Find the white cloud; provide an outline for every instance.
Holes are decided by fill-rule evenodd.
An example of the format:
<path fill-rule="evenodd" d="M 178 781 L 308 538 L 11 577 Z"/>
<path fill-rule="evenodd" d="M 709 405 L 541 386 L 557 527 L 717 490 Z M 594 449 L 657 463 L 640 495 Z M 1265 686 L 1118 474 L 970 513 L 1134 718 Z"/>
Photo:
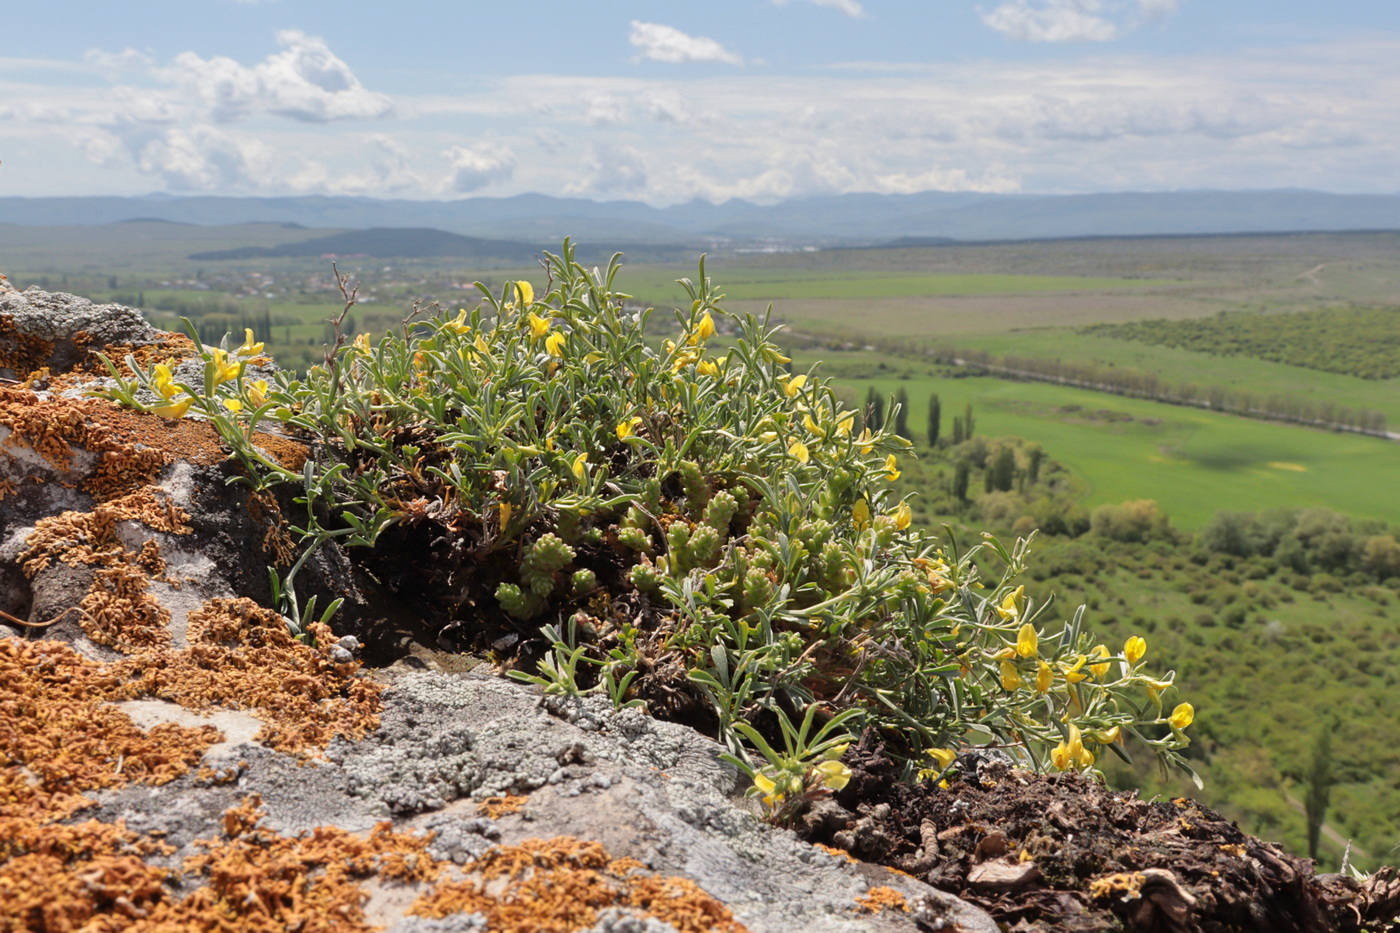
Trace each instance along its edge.
<path fill-rule="evenodd" d="M 625 103 L 622 99 L 610 94 L 598 94 L 589 98 L 586 119 L 589 124 L 596 126 L 607 126 L 621 124 L 626 119 Z"/>
<path fill-rule="evenodd" d="M 227 123 L 262 111 L 306 122 L 387 117 L 394 113 L 393 101 L 385 95 L 365 89 L 346 63 L 337 57 L 319 37 L 312 37 L 294 29 L 278 32 L 277 41 L 285 48 L 250 68 L 222 55 L 207 60 L 192 52 L 180 53 L 169 67 L 157 69 L 156 75 L 175 85 L 188 96 L 210 108 L 214 120 Z"/>
<path fill-rule="evenodd" d="M 454 146 L 445 153 L 452 165 L 446 187 L 453 192 L 466 193 L 475 191 L 494 183 L 506 180 L 515 172 L 516 158 L 510 148 L 490 143 L 484 143 L 473 147 Z"/>
<path fill-rule="evenodd" d="M 209 125 L 197 125 L 189 128 L 172 128 L 144 143 L 135 154 L 138 169 L 143 173 L 160 176 L 171 189 L 205 191 L 257 189 L 272 174 L 273 150 L 260 140 L 230 135 Z"/>
<path fill-rule="evenodd" d="M 1118 37 L 1120 31 L 1114 23 L 1100 15 L 1103 5 L 1100 0 L 1011 0 L 982 15 L 982 19 L 988 26 L 1014 40 L 1032 42 L 1064 42 L 1107 41 Z"/>
<path fill-rule="evenodd" d="M 608 144 L 596 144 L 591 148 L 587 163 L 588 173 L 586 177 L 574 181 L 565 186 L 564 193 L 570 195 L 595 195 L 614 196 L 638 192 L 645 189 L 649 180 L 649 172 L 646 160 L 642 152 L 633 147 Z"/>
<path fill-rule="evenodd" d="M 658 122 L 676 124 L 684 124 L 690 121 L 692 115 L 680 94 L 674 91 L 660 91 L 650 96 L 647 102 L 651 118 Z"/>
<path fill-rule="evenodd" d="M 1179 9 L 1181 0 L 1137 0 L 1140 14 L 1145 19 L 1151 21 L 1159 20 L 1176 13 Z"/>
<path fill-rule="evenodd" d="M 1176 13 L 1180 9 L 1181 0 L 1006 0 L 991 11 L 980 13 L 984 23 L 1014 40 L 1030 42 L 1097 42 L 1114 40 L 1144 22 L 1158 22 Z M 1133 18 L 1130 5 L 1136 6 L 1137 19 Z"/>
<path fill-rule="evenodd" d="M 709 38 L 692 36 L 672 27 L 660 24 L 635 21 L 631 23 L 630 43 L 639 50 L 643 58 L 665 63 L 716 62 L 740 65 L 743 61 L 741 57 L 727 50 L 719 43 Z"/>
<path fill-rule="evenodd" d="M 154 60 L 147 54 L 131 48 L 126 48 L 120 52 L 112 53 L 97 49 L 91 49 L 84 53 L 84 61 L 108 73 L 118 73 L 136 70 L 146 70 L 154 65 Z"/>
<path fill-rule="evenodd" d="M 861 3 L 856 0 L 807 0 L 818 6 L 834 9 L 852 18 L 858 18 L 865 15 L 865 11 Z M 792 0 L 772 0 L 775 4 L 785 5 Z"/>

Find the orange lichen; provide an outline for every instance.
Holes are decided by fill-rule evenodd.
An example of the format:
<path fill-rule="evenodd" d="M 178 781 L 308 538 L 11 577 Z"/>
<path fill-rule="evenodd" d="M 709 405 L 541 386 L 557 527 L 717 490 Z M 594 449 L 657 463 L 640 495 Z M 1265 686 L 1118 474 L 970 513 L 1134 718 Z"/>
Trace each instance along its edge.
<path fill-rule="evenodd" d="M 163 332 L 153 343 L 137 346 L 115 344 L 98 347 L 89 332 L 80 330 L 71 335 L 74 345 L 87 351 L 87 355 L 76 368 L 86 372 L 105 376 L 110 373 L 98 354 L 105 355 L 125 378 L 132 378 L 136 375 L 125 358 L 130 355 L 137 365 L 147 370 L 155 363 L 173 364 L 199 355 L 199 349 L 190 338 L 183 334 L 172 332 Z"/>
<path fill-rule="evenodd" d="M 909 907 L 907 901 L 903 894 L 891 888 L 883 886 L 869 888 L 866 894 L 856 899 L 856 903 L 866 912 L 874 913 L 886 910 L 899 910 L 909 912 Z"/>
<path fill-rule="evenodd" d="M 477 814 L 494 820 L 506 815 L 516 813 L 522 810 L 529 801 L 528 796 L 520 796 L 509 795 L 505 796 L 491 796 L 479 801 L 477 805 Z"/>
<path fill-rule="evenodd" d="M 274 497 L 264 489 L 249 495 L 247 505 L 249 515 L 255 522 L 264 524 L 265 529 L 261 544 L 263 552 L 271 558 L 273 565 L 278 567 L 289 566 L 293 561 L 295 554 L 295 546 L 289 531 L 290 527 Z"/>
<path fill-rule="evenodd" d="M 839 848 L 820 843 L 814 843 L 815 847 L 831 855 L 843 858 L 848 862 L 858 864 L 858 860 L 847 851 Z"/>
<path fill-rule="evenodd" d="M 28 334 L 20 334 L 15 327 L 13 315 L 0 313 L 0 368 L 13 369 L 20 380 L 27 378 L 35 369 L 45 365 L 52 355 L 54 348 L 53 342 Z"/>
<path fill-rule="evenodd" d="M 68 646 L 59 642 L 0 639 L 0 760 L 6 768 L 0 774 L 0 817 L 35 816 L 42 812 L 61 817 L 85 805 L 80 793 L 91 789 L 122 786 L 134 779 L 161 785 L 187 772 L 209 746 L 223 737 L 212 725 L 194 729 L 166 724 L 142 733 L 127 716 L 104 702 L 119 688 L 111 669 L 85 659 Z M 0 829 L 0 840 L 9 834 Z"/>
<path fill-rule="evenodd" d="M 599 843 L 560 836 L 549 840 L 526 839 L 517 846 L 495 846 L 469 867 L 472 876 L 465 880 L 445 882 L 416 901 L 409 914 L 438 919 L 456 913 L 482 913 L 492 933 L 567 933 L 594 925 L 600 909 L 613 906 L 631 907 L 639 913 L 671 924 L 681 933 L 744 933 L 746 928 L 733 919 L 731 911 L 688 880 L 637 874 L 640 864 L 633 859 L 613 859 Z"/>
<path fill-rule="evenodd" d="M 170 612 L 148 592 L 149 575 L 133 563 L 122 562 L 95 571 L 91 588 L 78 606 L 83 612 L 81 624 L 84 631 L 93 642 L 129 652 L 144 648 L 159 648 L 170 644 Z"/>
<path fill-rule="evenodd" d="M 126 652 L 170 644 L 169 613 L 147 590 L 149 578 L 164 572 L 157 542 L 148 539 L 138 553 L 129 552 L 117 537 L 116 526 L 121 521 L 137 521 L 157 531 L 179 534 L 189 533 L 188 514 L 167 499 L 157 497 L 154 487 L 141 487 L 137 491 L 97 506 L 90 512 L 69 511 L 41 519 L 26 541 L 26 550 L 19 555 L 20 567 L 32 578 L 57 560 L 72 565 L 92 565 L 95 569 L 92 585 L 80 603 L 83 631 L 95 642 Z"/>
<path fill-rule="evenodd" d="M 299 754 L 324 748 L 336 734 L 357 739 L 378 727 L 382 686 L 355 675 L 359 663 L 337 664 L 327 654 L 336 639 L 327 625 L 314 624 L 309 628 L 320 649 L 300 643 L 289 634 L 283 617 L 247 599 L 211 599 L 189 616 L 187 648 L 146 651 L 116 663 L 112 670 L 125 681 L 121 690 L 128 697 L 152 696 L 170 700 L 195 711 L 216 707 L 250 710 L 266 723 L 255 739 L 272 748 Z"/>
<path fill-rule="evenodd" d="M 207 851 L 184 861 L 185 884 L 202 880 L 207 882 L 181 901 L 162 903 L 148 918 L 149 928 L 194 933 L 212 928 L 257 933 L 371 931 L 362 907 L 369 897 L 357 882 L 372 877 L 405 882 L 435 881 L 441 868 L 425 851 L 432 837 L 392 832 L 389 822 L 377 825 L 365 839 L 335 827 L 320 827 L 292 838 L 258 827 L 260 799 L 254 796 L 224 815 L 224 838 L 200 841 Z"/>

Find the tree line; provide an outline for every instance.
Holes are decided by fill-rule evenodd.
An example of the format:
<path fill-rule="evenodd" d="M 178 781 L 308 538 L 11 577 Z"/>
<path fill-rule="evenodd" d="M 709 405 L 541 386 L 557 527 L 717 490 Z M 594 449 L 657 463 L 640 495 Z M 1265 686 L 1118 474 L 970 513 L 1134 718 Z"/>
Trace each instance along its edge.
<path fill-rule="evenodd" d="M 1008 355 L 997 357 L 984 351 L 941 346 L 922 352 L 939 362 L 981 369 L 1005 378 L 1048 382 L 1171 404 L 1184 405 L 1248 417 L 1293 423 L 1333 430 L 1387 437 L 1386 416 L 1380 411 L 1339 405 L 1330 401 L 1317 402 L 1281 393 L 1266 394 L 1214 385 L 1204 387 L 1194 383 L 1169 383 L 1155 374 L 1121 368 Z M 893 354 L 902 350 L 882 347 Z"/>

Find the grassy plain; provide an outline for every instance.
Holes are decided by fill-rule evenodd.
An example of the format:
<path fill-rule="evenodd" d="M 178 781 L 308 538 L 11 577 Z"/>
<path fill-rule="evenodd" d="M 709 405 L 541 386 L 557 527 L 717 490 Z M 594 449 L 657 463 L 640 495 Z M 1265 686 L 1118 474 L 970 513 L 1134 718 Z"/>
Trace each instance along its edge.
<path fill-rule="evenodd" d="M 956 347 L 983 350 L 996 356 L 1012 355 L 1155 373 L 1166 383 L 1193 383 L 1203 386 L 1218 385 L 1233 390 L 1247 390 L 1260 395 L 1293 395 L 1311 402 L 1331 401 L 1340 406 L 1371 409 L 1383 412 L 1392 426 L 1400 426 L 1400 379 L 1369 380 L 1343 374 L 1303 369 L 1285 364 L 1244 357 L 1221 357 L 1199 352 L 1080 333 L 1068 326 L 980 335 L 960 335 L 948 342 Z"/>
<path fill-rule="evenodd" d="M 969 402 L 973 406 L 977 433 L 986 436 L 1016 435 L 1038 441 L 1083 484 L 1085 507 L 1134 499 L 1155 498 L 1177 527 L 1197 531 L 1219 510 L 1259 510 L 1280 506 L 1323 506 L 1342 512 L 1400 523 L 1400 499 L 1383 493 L 1400 473 L 1400 445 L 1379 439 L 1295 427 L 1041 383 L 1019 383 L 987 378 L 948 378 L 935 375 L 931 367 L 887 375 L 872 373 L 869 355 L 864 366 L 826 351 L 796 355 L 794 365 L 803 365 L 820 355 L 832 363 L 819 371 L 834 375 L 856 401 L 863 400 L 869 387 L 888 397 L 903 388 L 910 396 L 909 424 L 918 435 L 924 435 L 930 394 L 940 395 L 945 432 Z"/>

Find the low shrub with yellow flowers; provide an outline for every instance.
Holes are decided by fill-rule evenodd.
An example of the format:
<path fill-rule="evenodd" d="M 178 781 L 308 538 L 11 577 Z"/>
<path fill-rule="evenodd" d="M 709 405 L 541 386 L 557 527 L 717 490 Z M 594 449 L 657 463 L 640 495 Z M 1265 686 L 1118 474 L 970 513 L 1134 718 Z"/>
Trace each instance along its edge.
<path fill-rule="evenodd" d="M 1081 630 L 1081 611 L 1065 622 L 1013 581 L 1024 570 L 1028 541 L 1007 548 L 990 536 L 968 550 L 912 526 L 910 506 L 890 491 L 910 444 L 888 430 L 866 428 L 816 373 L 791 373 L 766 319 L 726 313 L 701 264 L 699 279 L 681 281 L 692 300 L 676 314 L 677 334 L 657 347 L 646 338 L 649 311 L 630 310 L 613 286 L 618 256 L 604 269 L 584 269 L 567 241 L 561 256 L 548 255 L 544 286 L 514 281 L 469 309 L 406 324 L 402 332 L 340 345 L 304 377 L 280 372 L 269 383 L 243 377 L 251 348 L 205 350 L 203 385 L 177 385 L 158 367 L 109 392 L 120 399 L 145 386 L 164 403 L 211 420 L 258 489 L 292 483 L 305 502 L 300 559 L 275 588 L 292 623 L 300 624 L 293 576 L 308 552 L 325 541 L 339 538 L 366 567 L 404 592 L 424 592 L 422 607 L 442 632 L 482 645 L 515 645 L 514 674 L 558 694 L 598 693 L 713 728 L 777 819 L 846 783 L 839 752 L 864 729 L 876 729 L 913 775 L 938 776 L 955 767 L 956 750 L 995 745 L 1033 768 L 1089 768 L 1106 749 L 1126 756 L 1130 736 L 1168 763 L 1180 764 L 1190 705 L 1162 714 L 1162 697 L 1173 677 L 1147 673 L 1141 637 L 1110 649 Z M 252 429 L 269 420 L 313 444 L 317 456 L 295 473 L 257 449 Z M 999 568 L 996 579 L 981 580 L 976 559 Z"/>

